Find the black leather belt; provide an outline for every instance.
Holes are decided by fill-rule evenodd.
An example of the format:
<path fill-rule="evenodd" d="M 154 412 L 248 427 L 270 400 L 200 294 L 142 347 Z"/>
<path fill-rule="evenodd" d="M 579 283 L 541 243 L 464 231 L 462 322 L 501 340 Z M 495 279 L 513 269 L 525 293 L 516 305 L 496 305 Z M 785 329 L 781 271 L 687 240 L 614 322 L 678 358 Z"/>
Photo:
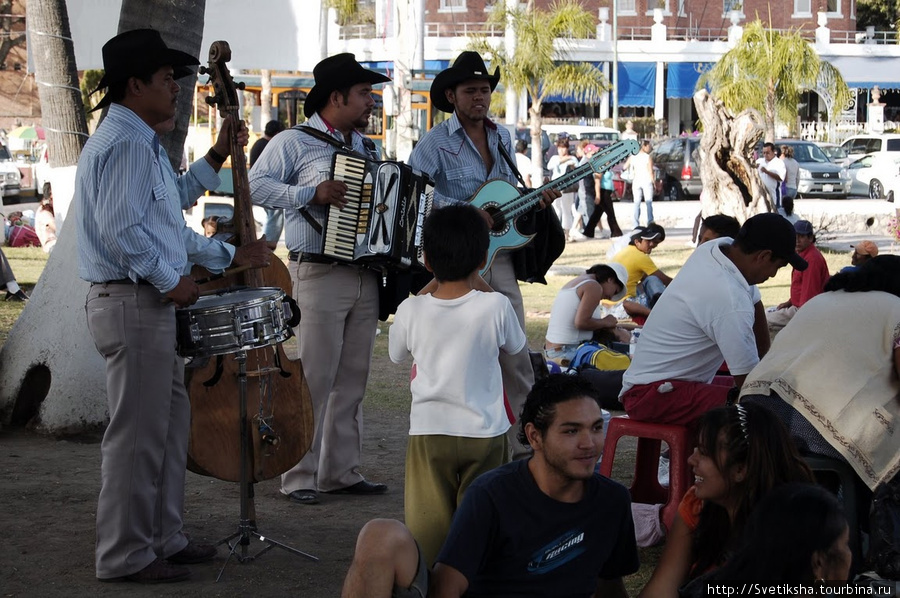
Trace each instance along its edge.
<path fill-rule="evenodd" d="M 125 285 L 123 284 L 131 285 L 135 284 L 144 285 L 151 285 L 151 283 L 144 279 L 140 279 L 136 282 L 128 278 L 113 280 L 97 283 L 92 283 L 92 284 L 105 285 Z"/>
<path fill-rule="evenodd" d="M 303 252 L 299 252 L 289 251 L 289 260 L 301 263 L 335 264 L 340 263 L 335 260 L 322 255 Z"/>

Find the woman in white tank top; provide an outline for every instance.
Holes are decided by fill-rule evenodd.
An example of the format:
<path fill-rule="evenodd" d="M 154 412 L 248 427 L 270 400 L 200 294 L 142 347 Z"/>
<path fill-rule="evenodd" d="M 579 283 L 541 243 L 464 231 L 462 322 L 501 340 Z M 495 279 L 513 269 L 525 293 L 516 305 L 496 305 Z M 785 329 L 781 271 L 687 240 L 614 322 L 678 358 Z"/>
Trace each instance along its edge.
<path fill-rule="evenodd" d="M 559 292 L 552 305 L 550 319 L 545 337 L 545 354 L 547 358 L 563 365 L 568 364 L 581 342 L 591 339 L 596 330 L 609 329 L 615 331 L 617 338 L 623 342 L 628 342 L 628 333 L 617 329 L 618 320 L 612 315 L 604 316 L 599 302 L 604 299 L 616 301 L 624 297 L 628 275 L 623 265 L 616 263 L 610 263 L 606 265 L 595 265 L 579 276 L 567 283 Z"/>

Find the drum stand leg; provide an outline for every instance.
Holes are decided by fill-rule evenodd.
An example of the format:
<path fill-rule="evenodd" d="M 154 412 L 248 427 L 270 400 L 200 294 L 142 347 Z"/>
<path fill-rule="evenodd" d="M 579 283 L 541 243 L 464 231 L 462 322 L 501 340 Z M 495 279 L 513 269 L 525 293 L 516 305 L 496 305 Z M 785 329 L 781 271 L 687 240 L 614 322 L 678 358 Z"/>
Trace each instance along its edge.
<path fill-rule="evenodd" d="M 247 413 L 247 388 L 246 365 L 247 354 L 245 350 L 241 350 L 234 356 L 239 365 L 240 429 L 240 519 L 237 531 L 221 540 L 217 544 L 227 544 L 231 550 L 216 579 L 217 583 L 221 579 L 232 556 L 240 563 L 250 562 L 273 548 L 278 547 L 292 554 L 314 561 L 319 561 L 317 557 L 260 534 L 251 513 L 253 485 L 251 480 L 249 464 L 249 451 L 250 437 Z M 266 545 L 254 554 L 249 554 L 249 547 L 252 536 Z"/>

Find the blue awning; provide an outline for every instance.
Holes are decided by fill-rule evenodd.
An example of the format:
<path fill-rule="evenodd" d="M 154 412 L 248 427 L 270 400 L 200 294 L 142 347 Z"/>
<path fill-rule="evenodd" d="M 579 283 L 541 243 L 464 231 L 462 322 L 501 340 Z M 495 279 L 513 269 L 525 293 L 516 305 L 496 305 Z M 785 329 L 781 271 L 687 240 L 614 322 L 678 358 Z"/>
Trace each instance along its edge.
<path fill-rule="evenodd" d="M 883 89 L 895 89 L 900 88 L 900 58 L 868 56 L 863 57 L 853 56 L 836 56 L 825 59 L 839 70 L 848 86 L 852 88 L 864 88 L 869 89 L 876 85 Z"/>
<path fill-rule="evenodd" d="M 618 106 L 623 107 L 633 107 L 654 106 L 654 101 L 656 77 L 656 63 L 646 63 L 618 62 Z"/>
<path fill-rule="evenodd" d="M 700 75 L 711 67 L 712 63 L 704 63 L 669 63 L 666 84 L 666 98 L 692 98 Z"/>
<path fill-rule="evenodd" d="M 620 62 L 618 66 L 619 78 L 619 91 L 618 100 L 619 106 L 654 106 L 656 63 L 628 63 Z M 547 97 L 543 102 L 578 102 L 574 95 L 562 94 L 554 94 Z M 602 68 L 602 63 L 594 63 L 597 68 Z"/>

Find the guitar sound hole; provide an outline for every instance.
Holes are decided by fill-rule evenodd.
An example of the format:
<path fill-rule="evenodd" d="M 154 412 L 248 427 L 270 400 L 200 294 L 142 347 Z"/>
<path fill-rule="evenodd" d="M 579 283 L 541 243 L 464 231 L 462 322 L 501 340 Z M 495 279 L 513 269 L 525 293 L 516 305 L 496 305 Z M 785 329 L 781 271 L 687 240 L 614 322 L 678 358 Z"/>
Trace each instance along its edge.
<path fill-rule="evenodd" d="M 484 209 L 491 217 L 493 221 L 493 225 L 491 230 L 495 232 L 500 232 L 504 230 L 506 226 L 506 222 L 504 217 L 500 211 L 496 207 L 490 206 L 492 207 L 485 207 Z"/>

